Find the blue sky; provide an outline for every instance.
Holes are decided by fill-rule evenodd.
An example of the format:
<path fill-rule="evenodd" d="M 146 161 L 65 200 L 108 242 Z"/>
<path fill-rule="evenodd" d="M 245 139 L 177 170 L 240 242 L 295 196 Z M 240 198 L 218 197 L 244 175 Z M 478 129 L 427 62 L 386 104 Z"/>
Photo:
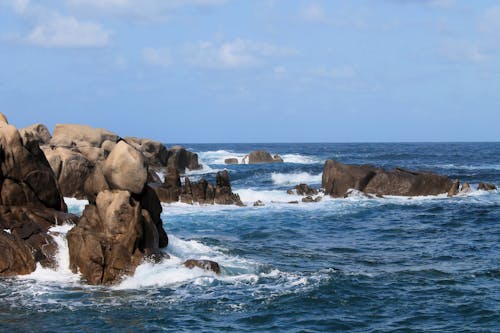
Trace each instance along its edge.
<path fill-rule="evenodd" d="M 18 127 L 43 121 L 51 130 L 56 123 L 81 123 L 113 130 L 124 136 L 135 135 L 171 142 L 312 142 L 391 141 L 500 141 L 500 1 L 438 0 L 348 0 L 343 1 L 243 0 L 0 0 L 0 110 Z"/>

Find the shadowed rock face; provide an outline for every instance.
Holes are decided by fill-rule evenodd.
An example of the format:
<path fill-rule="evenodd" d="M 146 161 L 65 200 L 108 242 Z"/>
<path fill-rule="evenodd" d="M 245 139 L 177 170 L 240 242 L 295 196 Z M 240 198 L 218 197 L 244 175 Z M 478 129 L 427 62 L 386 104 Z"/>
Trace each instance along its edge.
<path fill-rule="evenodd" d="M 198 159 L 198 155 L 192 152 L 188 151 L 182 147 L 178 146 L 173 146 L 169 151 L 169 155 L 167 165 L 168 169 L 175 168 L 178 172 L 182 174 L 186 172 L 186 169 L 192 170 L 196 170 L 201 169 L 202 166 L 199 163 Z"/>
<path fill-rule="evenodd" d="M 397 169 L 390 171 L 368 165 L 348 165 L 328 159 L 325 164 L 323 171 L 322 186 L 327 194 L 337 197 L 343 197 L 346 192 L 350 189 L 356 190 L 371 194 L 380 195 L 417 196 L 434 195 L 448 193 L 453 183 L 448 177 L 426 172 L 413 172 L 401 169 Z"/>
<path fill-rule="evenodd" d="M 58 222 L 62 223 L 68 220 L 75 221 L 75 217 L 66 213 L 66 207 L 53 172 L 45 156 L 39 147 L 37 140 L 22 140 L 21 136 L 15 127 L 6 123 L 4 115 L 0 114 L 0 252 L 0 275 L 30 274 L 35 268 L 35 264 L 39 262 L 44 266 L 50 266 L 54 264 L 54 253 L 57 248 L 47 230 Z"/>
<path fill-rule="evenodd" d="M 37 141 L 41 144 L 48 144 L 52 138 L 49 131 L 45 125 L 41 124 L 36 124 L 29 126 L 19 130 L 19 131 L 25 145 L 28 141 Z"/>
<path fill-rule="evenodd" d="M 89 284 L 113 284 L 119 282 L 124 275 L 131 275 L 144 257 L 149 256 L 158 259 L 162 257 L 160 250 L 160 235 L 150 213 L 137 201 L 131 195 L 128 191 L 115 190 L 100 192 L 96 200 L 96 205 L 87 205 L 77 226 L 68 232 L 67 236 L 70 253 L 70 267 L 76 274 L 78 270 Z"/>

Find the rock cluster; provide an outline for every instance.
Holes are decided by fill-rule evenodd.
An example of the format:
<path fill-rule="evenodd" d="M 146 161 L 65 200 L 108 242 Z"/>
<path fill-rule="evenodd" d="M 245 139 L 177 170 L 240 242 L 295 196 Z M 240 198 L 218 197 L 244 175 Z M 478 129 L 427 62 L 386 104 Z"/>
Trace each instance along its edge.
<path fill-rule="evenodd" d="M 57 248 L 52 238 L 48 233 L 49 228 L 55 225 L 69 220 L 76 221 L 77 217 L 66 213 L 67 209 L 56 180 L 48 162 L 38 145 L 29 140 L 23 140 L 22 134 L 13 126 L 8 124 L 6 117 L 0 113 L 0 254 L 0 275 L 6 276 L 31 273 L 35 268 L 36 262 L 48 267 L 54 265 L 54 255 Z"/>
<path fill-rule="evenodd" d="M 452 182 L 448 177 L 429 172 L 415 172 L 406 170 L 399 168 L 389 171 L 369 165 L 348 165 L 332 160 L 327 160 L 324 166 L 322 180 L 322 186 L 326 195 L 330 195 L 334 197 L 344 197 L 350 190 L 354 190 L 378 196 L 388 195 L 405 196 L 419 196 L 436 195 L 446 193 L 451 197 L 459 193 L 459 181 Z M 470 190 L 470 184 L 463 184 L 462 191 Z"/>
<path fill-rule="evenodd" d="M 272 156 L 269 152 L 261 150 L 257 150 L 250 153 L 243 158 L 243 163 L 251 164 L 270 163 L 282 163 L 283 159 L 278 155 L 276 155 Z"/>
<path fill-rule="evenodd" d="M 243 206 L 240 197 L 236 194 L 232 192 L 230 181 L 229 174 L 226 170 L 217 173 L 215 186 L 203 178 L 196 182 L 191 182 L 188 176 L 184 178 L 184 185 L 181 184 L 180 176 L 177 170 L 173 168 L 169 168 L 163 184 L 154 186 L 153 188 L 162 202 L 168 203 L 180 201 L 189 204 L 197 203 L 202 204 L 207 204 L 236 205 Z"/>

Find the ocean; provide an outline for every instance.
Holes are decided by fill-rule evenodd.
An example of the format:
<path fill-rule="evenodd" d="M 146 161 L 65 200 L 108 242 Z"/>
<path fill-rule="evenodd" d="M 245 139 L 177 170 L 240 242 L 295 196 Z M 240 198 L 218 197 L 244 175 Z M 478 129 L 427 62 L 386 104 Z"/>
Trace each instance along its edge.
<path fill-rule="evenodd" d="M 247 207 L 164 204 L 163 219 L 170 243 L 166 250 L 172 258 L 158 264 L 146 263 L 139 266 L 135 274 L 114 287 L 87 286 L 69 271 L 65 234 L 72 226 L 64 225 L 53 228 L 54 236 L 60 247 L 58 255 L 59 267 L 54 270 L 38 268 L 32 275 L 0 279 L 0 332 L 7 332 L 170 332 L 341 332 L 500 332 L 500 192 L 478 191 L 452 198 L 443 195 L 428 197 L 392 197 L 369 199 L 360 196 L 343 199 L 324 198 L 320 203 L 287 203 L 301 198 L 286 194 L 286 190 L 302 182 L 320 188 L 323 164 L 326 159 L 334 159 L 345 163 L 378 165 L 386 168 L 401 167 L 413 170 L 429 170 L 471 183 L 474 190 L 480 181 L 500 184 L 500 143 L 392 143 L 308 144 L 188 144 L 184 146 L 198 153 L 204 169 L 188 173 L 192 180 L 203 176 L 213 182 L 215 172 L 225 169 L 229 170 L 233 188 L 247 205 Z M 255 149 L 263 149 L 282 156 L 285 164 L 224 165 L 224 158 L 242 156 Z M 184 268 L 180 264 L 189 257 L 216 260 L 222 267 L 222 275 Z M 78 214 L 84 209 L 85 201 L 66 199 L 71 211 Z M 263 200 L 265 207 L 253 207 L 255 200 Z"/>

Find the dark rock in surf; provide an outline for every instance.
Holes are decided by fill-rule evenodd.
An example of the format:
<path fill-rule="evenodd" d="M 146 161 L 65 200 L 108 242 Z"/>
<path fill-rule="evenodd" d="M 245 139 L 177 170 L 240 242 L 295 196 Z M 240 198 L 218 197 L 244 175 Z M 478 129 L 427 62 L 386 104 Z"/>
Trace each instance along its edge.
<path fill-rule="evenodd" d="M 276 155 L 272 156 L 269 152 L 261 150 L 257 150 L 252 152 L 244 157 L 244 161 L 249 164 L 271 163 L 275 163 L 277 162 L 282 164 L 283 160 L 279 155 Z"/>
<path fill-rule="evenodd" d="M 197 268 L 199 268 L 204 270 L 213 272 L 218 275 L 221 274 L 221 270 L 219 264 L 213 261 L 209 260 L 203 260 L 189 259 L 183 263 L 184 266 L 190 269 Z"/>
<path fill-rule="evenodd" d="M 448 192 L 447 196 L 450 197 L 457 195 L 459 192 L 460 187 L 460 183 L 458 179 L 456 179 L 453 183 L 451 187 Z"/>
<path fill-rule="evenodd" d="M 297 195 L 306 196 L 311 196 L 316 195 L 318 194 L 318 190 L 310 187 L 306 184 L 300 184 L 296 186 L 295 185 L 295 190 L 297 194 Z"/>
<path fill-rule="evenodd" d="M 436 195 L 448 192 L 454 183 L 447 177 L 427 172 L 414 172 L 398 168 L 394 170 L 389 171 L 369 165 L 347 165 L 333 160 L 329 160 L 325 162 L 322 179 L 322 186 L 325 190 L 325 194 L 335 197 L 343 197 L 346 192 L 350 189 L 354 189 L 366 193 L 380 195 L 415 196 Z"/>
<path fill-rule="evenodd" d="M 167 164 L 168 168 L 176 168 L 180 174 L 184 174 L 186 171 L 186 169 L 193 170 L 197 170 L 202 168 L 202 165 L 200 165 L 198 159 L 198 154 L 188 151 L 184 148 L 179 146 L 173 146 L 169 151 L 169 155 Z"/>
<path fill-rule="evenodd" d="M 225 165 L 226 164 L 237 165 L 239 162 L 237 158 L 228 158 L 224 160 Z"/>
<path fill-rule="evenodd" d="M 481 182 L 478 185 L 477 190 L 481 190 L 488 191 L 496 190 L 498 188 L 493 184 L 489 183 L 485 183 Z"/>

